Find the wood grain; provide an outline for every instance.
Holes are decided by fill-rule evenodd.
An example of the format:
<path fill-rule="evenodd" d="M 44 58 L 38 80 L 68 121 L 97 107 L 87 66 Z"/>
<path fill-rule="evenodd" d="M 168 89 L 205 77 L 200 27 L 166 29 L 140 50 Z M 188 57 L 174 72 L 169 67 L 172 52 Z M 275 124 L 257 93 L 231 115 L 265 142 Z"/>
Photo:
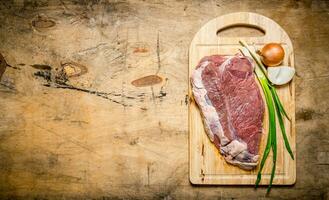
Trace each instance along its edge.
<path fill-rule="evenodd" d="M 277 42 L 282 44 L 285 50 L 286 55 L 283 63 L 294 67 L 293 52 L 293 48 L 290 39 L 284 30 L 276 23 L 272 20 L 259 14 L 244 12 L 239 12 L 221 16 L 210 21 L 201 28 L 194 37 L 191 43 L 189 53 L 189 77 L 200 59 L 206 56 L 215 54 L 226 55 L 233 55 L 239 52 L 239 40 L 245 40 L 248 44 L 253 45 L 258 49 L 268 42 Z M 241 185 L 251 185 L 255 183 L 256 177 L 259 167 L 249 171 L 243 170 L 227 163 L 216 148 L 210 141 L 205 132 L 199 109 L 195 101 L 191 101 L 189 106 L 190 160 L 190 181 L 194 184 L 219 184 L 226 185 L 230 184 Z M 279 185 L 287 185 L 295 183 L 296 177 L 296 160 L 292 160 L 285 148 L 279 126 L 277 126 L 277 134 L 278 146 L 276 175 L 273 183 Z M 294 80 L 287 85 L 278 88 L 278 94 L 283 105 L 292 119 L 291 121 L 285 119 L 284 122 L 289 140 L 293 151 L 295 155 L 296 140 L 295 125 L 295 101 Z M 249 27 L 253 27 L 260 30 L 265 33 L 263 36 L 243 36 L 241 32 L 239 36 L 218 36 L 217 32 L 231 27 Z M 272 166 L 272 155 L 270 154 L 264 166 L 262 180 L 260 184 L 265 185 L 269 183 Z M 267 109 L 264 115 L 264 123 L 262 136 L 259 153 L 262 157 L 266 144 L 268 129 L 268 114 Z M 191 99 L 194 99 L 189 82 L 189 94 Z"/>

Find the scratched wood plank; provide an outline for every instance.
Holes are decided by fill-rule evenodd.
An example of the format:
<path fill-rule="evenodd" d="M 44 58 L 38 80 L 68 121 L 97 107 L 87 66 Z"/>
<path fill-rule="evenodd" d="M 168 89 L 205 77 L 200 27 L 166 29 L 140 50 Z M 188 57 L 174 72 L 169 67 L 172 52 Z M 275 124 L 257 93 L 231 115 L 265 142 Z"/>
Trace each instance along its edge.
<path fill-rule="evenodd" d="M 265 44 L 269 42 L 275 42 L 282 43 L 286 54 L 283 64 L 294 67 L 294 56 L 292 44 L 288 36 L 282 28 L 276 23 L 268 18 L 254 13 L 242 12 L 238 12 L 218 17 L 205 24 L 197 33 L 192 40 L 189 51 L 189 77 L 200 60 L 205 56 L 217 54 L 226 55 L 233 55 L 239 52 L 239 40 L 243 38 L 249 45 L 255 44 L 255 48 L 259 49 Z M 190 158 L 190 181 L 195 184 L 220 184 L 251 185 L 255 183 L 259 166 L 253 170 L 247 171 L 231 165 L 227 163 L 216 148 L 209 139 L 205 131 L 199 109 L 195 102 L 191 101 L 189 108 Z M 285 185 L 294 184 L 296 179 L 296 160 L 292 160 L 285 149 L 283 139 L 280 131 L 278 131 L 277 137 L 278 145 L 276 175 L 273 183 L 279 185 Z M 277 89 L 277 91 L 282 103 L 292 120 L 284 119 L 287 134 L 292 150 L 295 154 L 296 139 L 295 126 L 295 91 L 294 80 L 288 84 Z M 239 37 L 235 36 L 218 36 L 218 32 L 236 26 L 242 26 L 255 27 L 265 32 L 263 36 L 245 36 L 241 32 Z M 259 153 L 260 152 L 261 158 L 266 145 L 268 130 L 268 111 L 265 109 L 263 130 Z M 269 183 L 272 167 L 272 159 L 270 154 L 264 166 L 262 179 L 260 183 L 264 185 Z M 189 93 L 190 97 L 193 100 L 193 95 L 190 87 Z M 277 124 L 277 130 L 281 129 Z"/>
<path fill-rule="evenodd" d="M 186 127 L 180 125 L 187 119 L 186 91 L 185 86 L 180 84 L 185 78 L 187 72 L 171 66 L 179 65 L 180 60 L 170 60 L 171 55 L 179 57 L 185 52 L 175 52 L 174 46 L 170 41 L 171 36 L 135 18 L 134 6 L 124 2 L 89 5 L 75 5 L 63 1 L 64 5 L 33 8 L 27 5 L 16 20 L 16 25 L 9 21 L 4 20 L 5 29 L 26 29 L 24 34 L 17 32 L 10 38 L 2 37 L 6 30 L 1 30 L 1 38 L 8 38 L 3 43 L 1 53 L 8 64 L 1 78 L 1 117 L 1 158 L 0 191 L 1 195 L 10 195 L 14 189 L 17 196 L 58 193 L 65 195 L 97 196 L 101 190 L 101 195 L 121 193 L 119 187 L 140 188 L 164 184 L 163 188 L 158 190 L 157 195 L 170 189 L 173 182 L 189 182 L 181 178 L 187 171 L 187 161 L 186 157 L 187 145 Z M 2 16 L 12 15 L 11 10 L 7 10 Z M 126 22 L 117 23 L 118 19 Z"/>

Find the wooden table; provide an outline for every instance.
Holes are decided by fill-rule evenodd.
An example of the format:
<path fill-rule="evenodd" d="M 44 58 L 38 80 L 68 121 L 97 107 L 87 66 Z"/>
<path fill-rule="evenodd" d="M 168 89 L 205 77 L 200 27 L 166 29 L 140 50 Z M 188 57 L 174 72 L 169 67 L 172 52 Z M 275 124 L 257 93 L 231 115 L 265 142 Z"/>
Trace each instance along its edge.
<path fill-rule="evenodd" d="M 275 20 L 287 31 L 294 45 L 297 74 L 296 81 L 297 182 L 295 186 L 273 188 L 270 197 L 274 199 L 283 198 L 314 199 L 329 198 L 329 122 L 329 70 L 328 66 L 329 32 L 328 1 L 238 1 L 228 0 L 199 2 L 193 1 L 94 1 L 84 3 L 73 1 L 55 0 L 29 1 L 0 1 L 0 52 L 3 56 L 0 72 L 1 79 L 0 96 L 0 198 L 28 198 L 45 199 L 81 198 L 120 199 L 252 199 L 265 197 L 265 187 L 256 191 L 251 187 L 217 186 L 201 187 L 191 186 L 188 177 L 188 128 L 187 119 L 188 47 L 195 33 L 205 22 L 219 15 L 239 11 L 257 12 Z"/>

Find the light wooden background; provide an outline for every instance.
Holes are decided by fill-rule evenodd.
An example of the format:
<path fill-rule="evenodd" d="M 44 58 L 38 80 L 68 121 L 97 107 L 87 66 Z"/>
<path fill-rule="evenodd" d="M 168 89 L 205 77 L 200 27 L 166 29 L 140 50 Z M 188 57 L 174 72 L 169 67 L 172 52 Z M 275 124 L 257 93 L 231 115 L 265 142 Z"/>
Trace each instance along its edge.
<path fill-rule="evenodd" d="M 17 0 L 9 1 L 1 0 L 0 5 L 0 51 L 9 65 L 1 76 L 0 95 L 0 193 L 1 199 L 168 199 L 248 199 L 265 198 L 265 187 L 256 191 L 251 187 L 216 186 L 198 187 L 190 185 L 188 177 L 188 149 L 187 96 L 188 47 L 195 33 L 204 23 L 217 16 L 231 12 L 242 11 L 258 12 L 275 20 L 286 30 L 292 40 L 295 52 L 296 82 L 297 184 L 290 187 L 279 187 L 272 190 L 270 199 L 329 199 L 329 115 L 329 78 L 328 57 L 329 43 L 328 2 L 319 0 L 307 1 L 236 1 L 232 0 L 186 1 L 113 1 Z M 153 75 L 143 80 L 133 81 L 149 75 Z M 72 71 L 74 64 L 77 72 Z"/>

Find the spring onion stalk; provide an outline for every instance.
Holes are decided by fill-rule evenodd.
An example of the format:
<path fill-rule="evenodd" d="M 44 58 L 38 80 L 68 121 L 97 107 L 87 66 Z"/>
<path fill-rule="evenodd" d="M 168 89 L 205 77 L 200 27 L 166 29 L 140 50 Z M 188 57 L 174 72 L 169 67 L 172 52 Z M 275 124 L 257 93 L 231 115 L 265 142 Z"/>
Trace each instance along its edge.
<path fill-rule="evenodd" d="M 269 126 L 267 142 L 260 165 L 256 180 L 255 187 L 258 187 L 259 183 L 260 183 L 262 174 L 261 173 L 265 164 L 265 162 L 272 148 L 273 157 L 273 161 L 272 159 L 273 164 L 270 178 L 270 182 L 267 191 L 269 193 L 273 182 L 276 168 L 277 148 L 276 123 L 276 117 L 279 123 L 282 134 L 284 141 L 285 146 L 288 152 L 292 159 L 294 159 L 294 157 L 287 137 L 283 120 L 283 116 L 290 120 L 277 94 L 275 87 L 271 85 L 267 77 L 267 72 L 265 67 L 254 50 L 253 52 L 250 47 L 243 41 L 238 42 L 244 47 L 240 49 L 243 55 L 251 57 L 256 62 L 255 71 L 256 76 L 262 88 L 265 98 L 269 115 Z"/>
<path fill-rule="evenodd" d="M 289 143 L 286 133 L 283 120 L 283 116 L 281 115 L 284 115 L 289 119 L 282 106 L 282 105 L 278 104 L 280 103 L 280 101 L 275 91 L 275 88 L 274 90 L 272 89 L 271 92 L 273 97 L 276 99 L 275 102 L 276 106 L 275 104 L 277 115 L 277 116 L 279 123 L 282 134 L 284 140 L 285 146 L 292 159 L 294 159 L 294 155 L 293 154 L 290 146 Z M 275 87 L 271 87 L 273 88 Z"/>

